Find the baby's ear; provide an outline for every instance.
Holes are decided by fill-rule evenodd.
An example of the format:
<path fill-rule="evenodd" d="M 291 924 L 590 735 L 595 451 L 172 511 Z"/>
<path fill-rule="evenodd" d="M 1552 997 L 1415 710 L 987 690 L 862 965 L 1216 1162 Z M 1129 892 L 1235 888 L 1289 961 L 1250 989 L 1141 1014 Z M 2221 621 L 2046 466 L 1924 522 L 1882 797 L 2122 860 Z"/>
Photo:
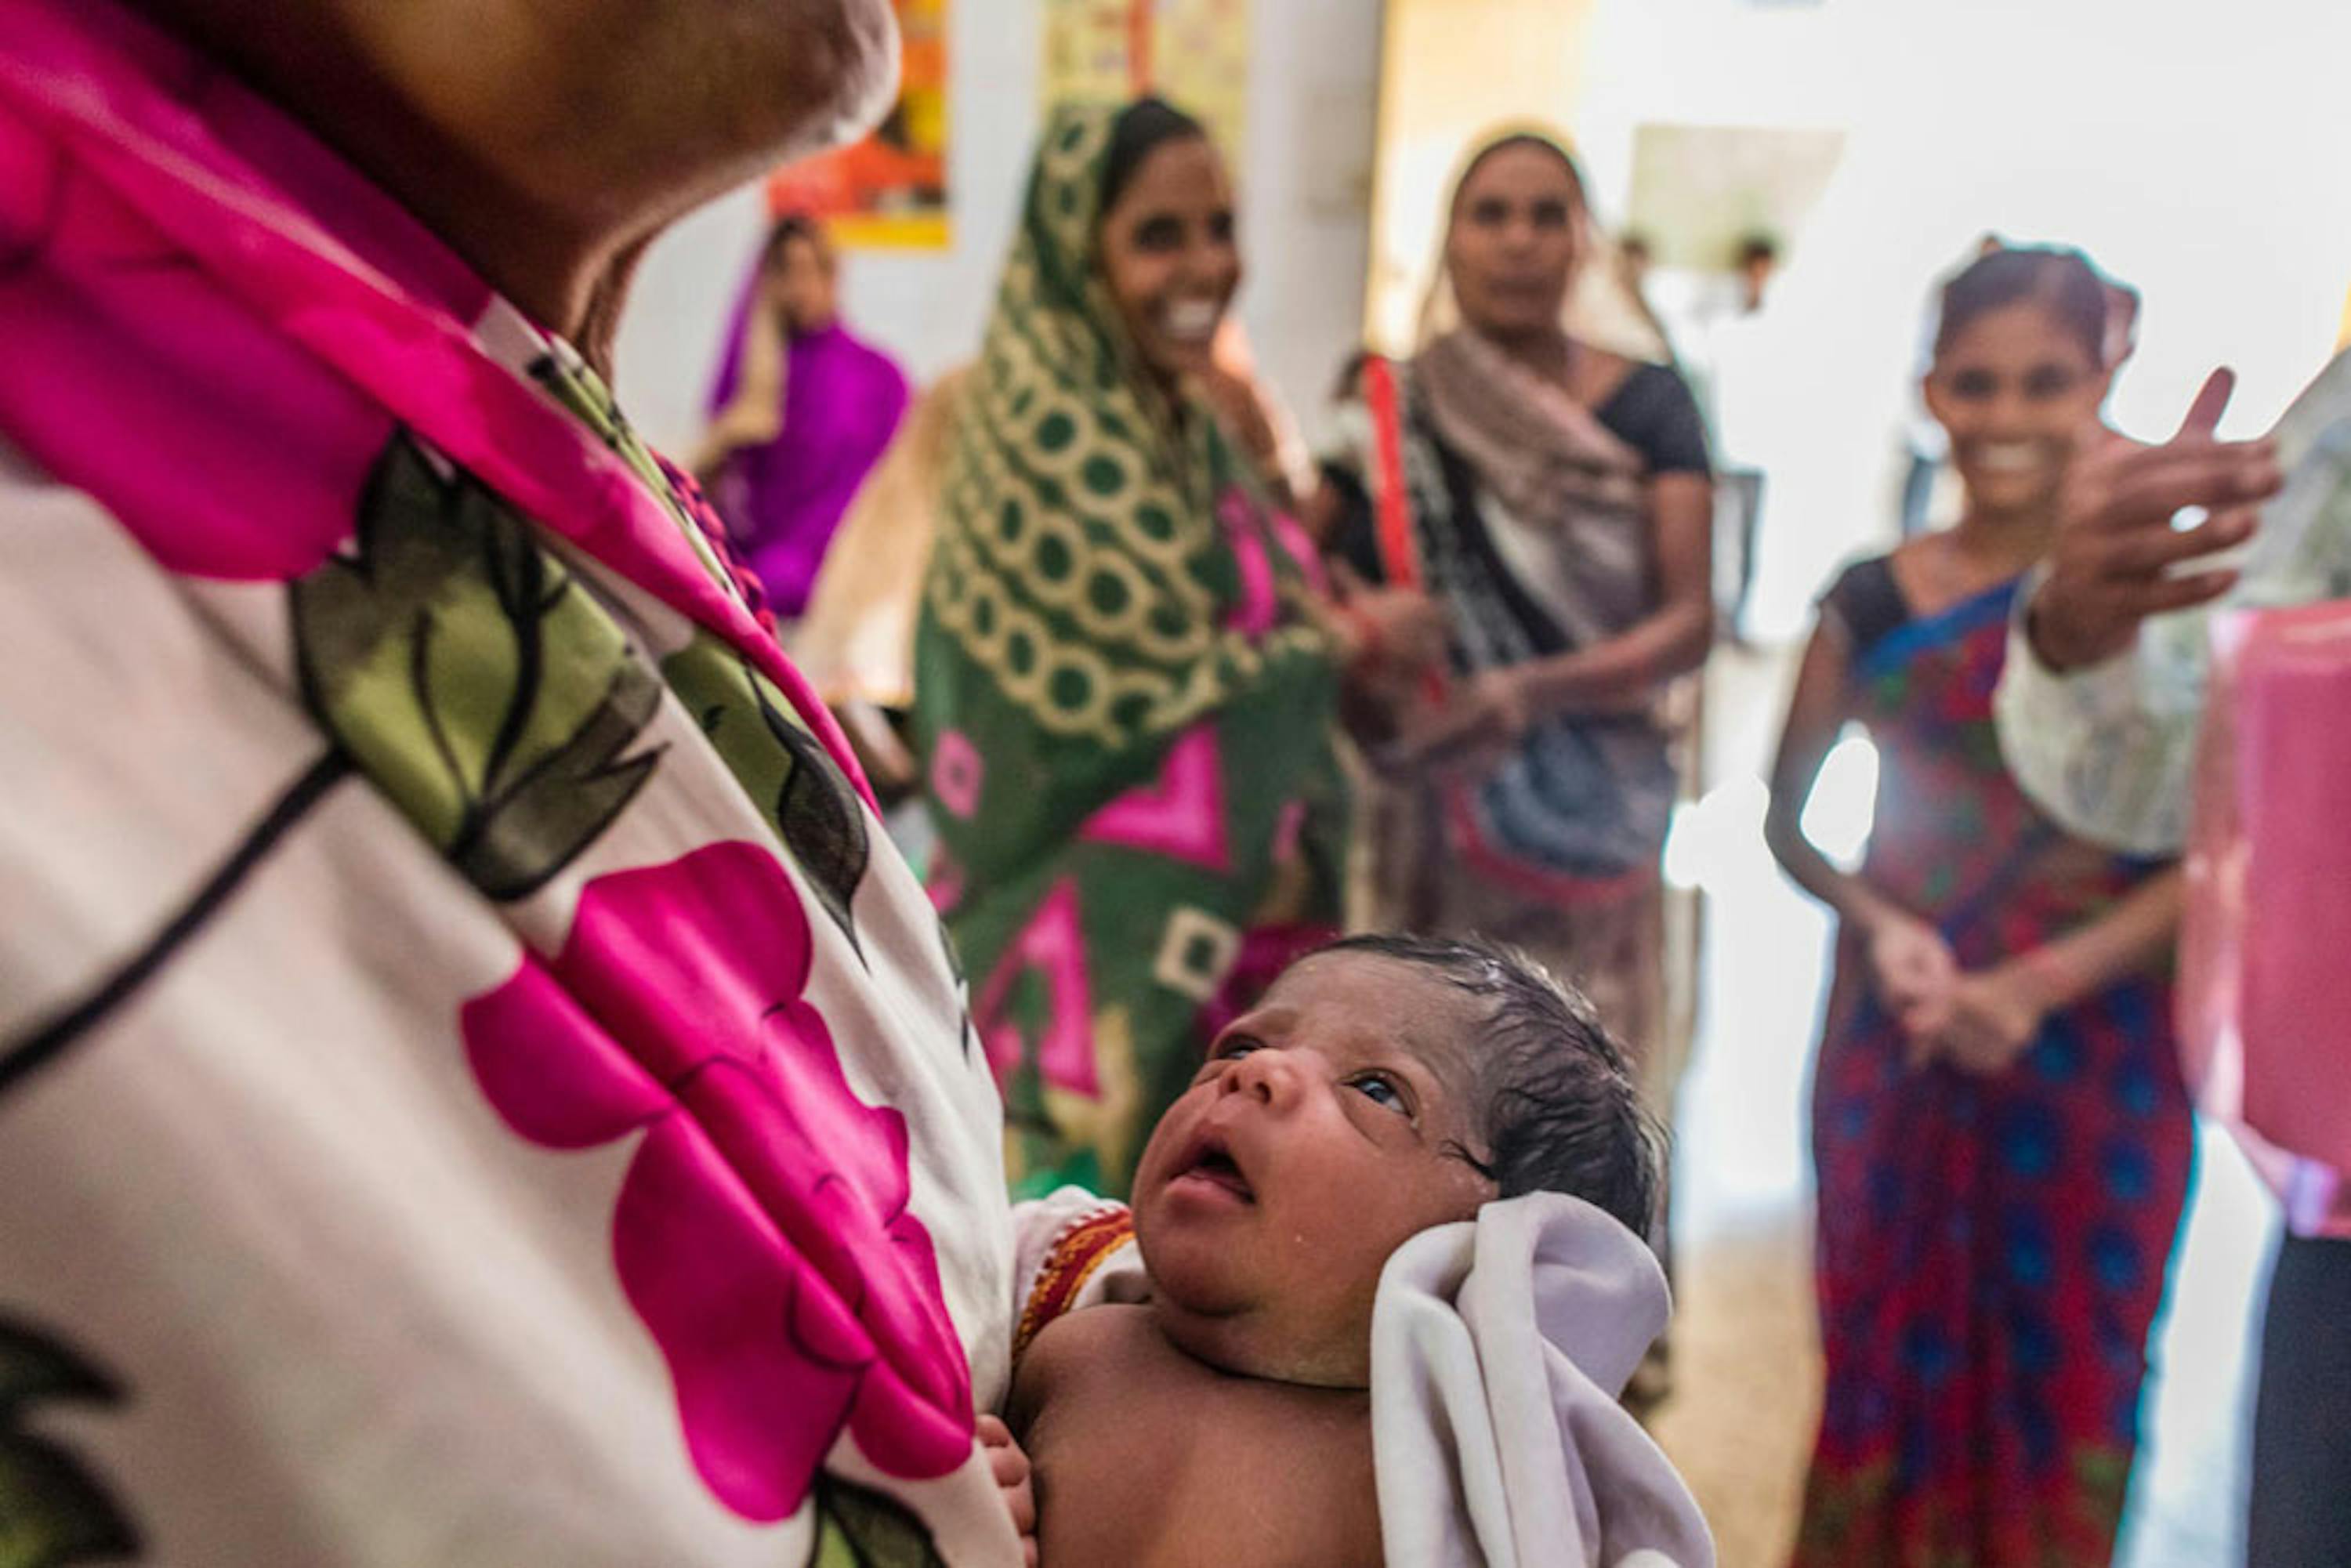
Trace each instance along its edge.
<path fill-rule="evenodd" d="M 1452 1179 L 1458 1184 L 1460 1198 L 1458 1218 L 1472 1219 L 1486 1203 L 1497 1200 L 1501 1195 L 1500 1186 L 1489 1163 L 1463 1146 L 1457 1145 L 1448 1149 Z"/>

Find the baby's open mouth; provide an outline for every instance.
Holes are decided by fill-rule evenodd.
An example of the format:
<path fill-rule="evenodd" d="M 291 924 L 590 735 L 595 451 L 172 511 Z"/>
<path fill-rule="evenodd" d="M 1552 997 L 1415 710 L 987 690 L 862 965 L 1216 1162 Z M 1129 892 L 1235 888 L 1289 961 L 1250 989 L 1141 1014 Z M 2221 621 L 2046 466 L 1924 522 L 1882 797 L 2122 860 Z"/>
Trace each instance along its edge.
<path fill-rule="evenodd" d="M 1176 1179 L 1203 1182 L 1221 1188 L 1245 1202 L 1254 1204 L 1254 1191 L 1220 1138 L 1212 1135 L 1204 1140 L 1178 1171 Z"/>

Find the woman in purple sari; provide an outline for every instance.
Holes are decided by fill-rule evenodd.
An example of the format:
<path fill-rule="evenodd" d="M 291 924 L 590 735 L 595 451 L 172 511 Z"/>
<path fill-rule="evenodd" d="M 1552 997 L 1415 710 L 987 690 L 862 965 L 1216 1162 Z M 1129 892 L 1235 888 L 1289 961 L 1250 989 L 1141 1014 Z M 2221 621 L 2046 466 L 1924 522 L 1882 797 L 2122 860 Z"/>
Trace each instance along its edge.
<path fill-rule="evenodd" d="M 776 222 L 734 313 L 726 352 L 709 398 L 712 425 L 695 467 L 762 584 L 777 616 L 789 622 L 801 616 L 824 553 L 850 503 L 895 432 L 910 398 L 907 381 L 894 361 L 851 333 L 839 319 L 836 258 L 820 225 L 805 215 L 789 214 Z"/>

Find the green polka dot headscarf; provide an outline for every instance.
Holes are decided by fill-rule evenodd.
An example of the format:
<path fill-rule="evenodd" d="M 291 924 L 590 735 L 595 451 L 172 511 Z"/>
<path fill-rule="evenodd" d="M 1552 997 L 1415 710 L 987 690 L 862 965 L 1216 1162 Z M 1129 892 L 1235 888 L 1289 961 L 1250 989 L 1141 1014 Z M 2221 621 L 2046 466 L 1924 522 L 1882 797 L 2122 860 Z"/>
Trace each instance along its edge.
<path fill-rule="evenodd" d="M 1228 626 L 1241 585 L 1231 531 L 1267 528 L 1267 507 L 1241 457 L 1196 394 L 1169 394 L 1146 373 L 1094 261 L 1104 166 L 1119 106 L 1063 106 L 1050 116 L 1036 155 L 1021 220 L 946 465 L 938 536 L 925 584 L 917 643 L 917 731 L 926 745 L 949 731 L 989 758 L 991 782 L 1003 787 L 1005 766 L 1040 772 L 1023 800 L 991 802 L 989 851 L 1019 852 L 1030 809 L 1074 810 L 1147 769 L 1166 739 L 1287 661 L 1328 662 L 1301 574 L 1280 548 L 1268 549 L 1284 612 L 1271 635 L 1245 636 Z"/>

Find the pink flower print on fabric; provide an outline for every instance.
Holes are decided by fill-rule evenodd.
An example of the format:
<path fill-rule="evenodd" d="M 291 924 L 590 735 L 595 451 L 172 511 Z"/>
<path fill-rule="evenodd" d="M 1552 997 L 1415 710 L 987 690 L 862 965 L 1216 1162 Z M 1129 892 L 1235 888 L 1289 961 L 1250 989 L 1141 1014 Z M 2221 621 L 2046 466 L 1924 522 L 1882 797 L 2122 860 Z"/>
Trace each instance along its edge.
<path fill-rule="evenodd" d="M 254 327 L 249 308 L 190 263 L 173 241 L 58 146 L 13 119 L 0 95 L 0 250 L 16 259 L 0 273 L 0 331 L 11 346 L 0 361 L 0 428 L 60 481 L 95 495 L 168 570 L 227 580 L 277 580 L 315 569 L 351 530 L 353 504 L 394 424 L 387 415 L 298 346 Z"/>
<path fill-rule="evenodd" d="M 1251 503 L 1245 492 L 1237 486 L 1227 490 L 1217 510 L 1239 571 L 1241 592 L 1228 616 L 1227 625 L 1253 640 L 1267 636 L 1277 625 L 1280 608 L 1273 564 Z"/>
<path fill-rule="evenodd" d="M 977 812 L 985 778 L 985 764 L 976 746 L 961 730 L 950 729 L 940 734 L 934 744 L 931 779 L 933 793 L 942 805 L 959 819 L 969 819 Z"/>
<path fill-rule="evenodd" d="M 687 1448 L 705 1485 L 735 1514 L 765 1523 L 792 1516 L 843 1427 L 870 1462 L 889 1476 L 930 1479 L 955 1471 L 973 1451 L 970 1375 L 945 1304 L 933 1241 L 909 1209 L 907 1125 L 897 1110 L 862 1103 L 849 1086 L 824 1019 L 802 996 L 813 959 L 810 929 L 797 891 L 770 852 L 748 843 L 718 843 L 664 865 L 608 874 L 586 886 L 563 951 L 550 963 L 530 955 L 511 979 L 463 1007 L 460 1026 L 474 1071 L 492 1105 L 518 1134 L 547 1148 L 580 1149 L 643 1133 L 615 1207 L 612 1249 L 622 1288 L 670 1364 Z"/>

